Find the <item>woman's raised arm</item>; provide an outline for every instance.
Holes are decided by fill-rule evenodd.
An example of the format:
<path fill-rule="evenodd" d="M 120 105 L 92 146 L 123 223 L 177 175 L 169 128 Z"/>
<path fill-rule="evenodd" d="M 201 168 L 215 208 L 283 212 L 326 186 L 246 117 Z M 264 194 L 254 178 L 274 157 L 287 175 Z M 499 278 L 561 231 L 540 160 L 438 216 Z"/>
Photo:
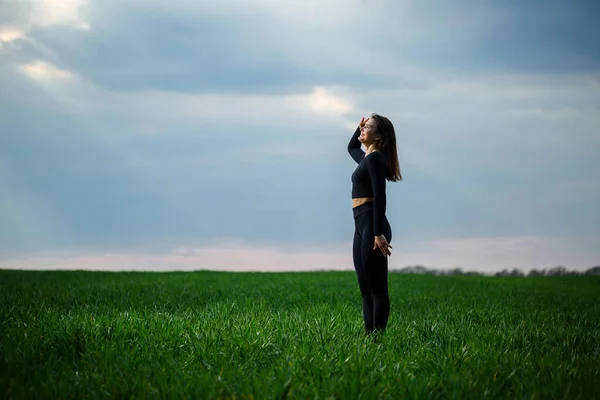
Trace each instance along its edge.
<path fill-rule="evenodd" d="M 358 140 L 359 134 L 360 136 L 361 130 L 360 132 L 361 127 L 365 125 L 369 118 L 365 118 L 363 117 L 360 123 L 349 142 L 348 147 L 348 151 L 352 158 L 358 163 L 364 158 L 365 152 L 361 148 L 362 143 Z"/>

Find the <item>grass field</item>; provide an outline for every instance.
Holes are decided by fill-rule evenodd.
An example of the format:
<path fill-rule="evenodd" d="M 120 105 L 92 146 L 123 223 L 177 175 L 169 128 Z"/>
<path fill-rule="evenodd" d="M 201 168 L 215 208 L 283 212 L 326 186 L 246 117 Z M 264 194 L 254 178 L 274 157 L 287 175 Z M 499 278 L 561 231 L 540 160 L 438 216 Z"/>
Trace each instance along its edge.
<path fill-rule="evenodd" d="M 361 302 L 354 272 L 269 273 L 228 273 L 224 272 L 132 273 L 0 271 L 0 395 L 7 398 L 225 398 L 248 399 L 300 398 L 475 398 L 556 398 L 583 399 L 600 398 L 600 278 L 581 276 L 559 277 L 509 277 L 389 275 L 392 309 L 388 330 L 378 343 L 362 336 Z"/>

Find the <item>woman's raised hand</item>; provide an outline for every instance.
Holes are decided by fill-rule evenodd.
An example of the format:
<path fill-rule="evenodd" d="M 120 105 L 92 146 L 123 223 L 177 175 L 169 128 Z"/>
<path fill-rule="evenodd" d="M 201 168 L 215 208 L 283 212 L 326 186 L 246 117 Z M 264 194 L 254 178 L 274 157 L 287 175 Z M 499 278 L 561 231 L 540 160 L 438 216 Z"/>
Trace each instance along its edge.
<path fill-rule="evenodd" d="M 368 120 L 369 120 L 369 117 L 362 117 L 361 121 L 359 125 L 360 128 L 363 128 Z"/>

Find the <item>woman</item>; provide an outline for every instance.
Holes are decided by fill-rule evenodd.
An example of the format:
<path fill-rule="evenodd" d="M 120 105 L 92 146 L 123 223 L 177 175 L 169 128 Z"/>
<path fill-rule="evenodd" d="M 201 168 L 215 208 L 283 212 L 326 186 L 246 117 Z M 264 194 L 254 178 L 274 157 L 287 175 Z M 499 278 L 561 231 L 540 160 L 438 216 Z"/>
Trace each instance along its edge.
<path fill-rule="evenodd" d="M 352 197 L 355 226 L 353 245 L 353 259 L 362 298 L 364 323 L 366 334 L 385 330 L 390 310 L 387 275 L 388 271 L 388 257 L 390 253 L 392 236 L 391 227 L 386 217 L 386 179 L 390 181 L 398 181 L 402 179 L 399 165 L 394 127 L 389 119 L 373 113 L 369 119 L 363 117 L 348 145 L 348 152 L 358 164 L 352 176 Z M 361 145 L 365 146 L 366 152 L 361 149 Z"/>

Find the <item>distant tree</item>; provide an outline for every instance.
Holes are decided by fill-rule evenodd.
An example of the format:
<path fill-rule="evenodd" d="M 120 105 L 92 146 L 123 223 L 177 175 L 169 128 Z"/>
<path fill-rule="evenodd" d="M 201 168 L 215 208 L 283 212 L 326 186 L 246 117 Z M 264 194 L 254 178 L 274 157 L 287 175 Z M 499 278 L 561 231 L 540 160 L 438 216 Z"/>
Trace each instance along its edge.
<path fill-rule="evenodd" d="M 546 271 L 545 275 L 550 276 L 562 276 L 567 274 L 567 270 L 565 266 L 559 265 L 560 266 L 553 267 Z"/>
<path fill-rule="evenodd" d="M 407 266 L 400 269 L 395 270 L 393 271 L 397 273 L 410 274 L 430 274 L 435 273 L 435 270 L 431 270 L 421 265 L 417 265 L 413 266 Z"/>
<path fill-rule="evenodd" d="M 538 271 L 537 269 L 533 269 L 529 271 L 528 276 L 543 276 L 545 271 L 545 270 Z"/>
<path fill-rule="evenodd" d="M 589 269 L 584 272 L 585 275 L 600 275 L 600 266 L 595 266 Z"/>

